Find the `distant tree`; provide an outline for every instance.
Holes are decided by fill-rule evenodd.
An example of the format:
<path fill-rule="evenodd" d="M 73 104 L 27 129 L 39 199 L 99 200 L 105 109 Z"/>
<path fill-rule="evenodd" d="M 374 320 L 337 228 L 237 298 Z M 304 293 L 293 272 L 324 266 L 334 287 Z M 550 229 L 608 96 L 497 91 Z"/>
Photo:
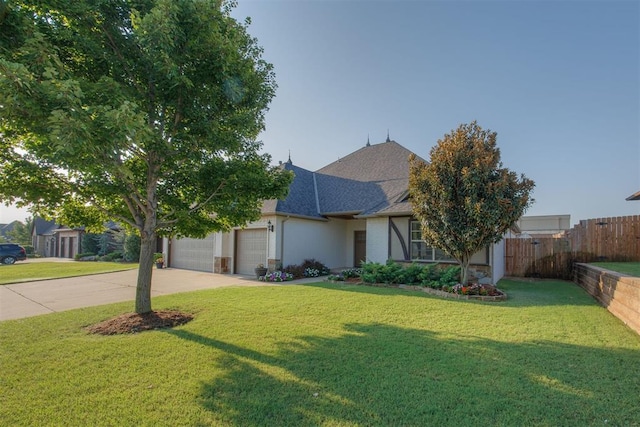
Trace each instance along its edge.
<path fill-rule="evenodd" d="M 260 218 L 261 200 L 284 197 L 291 179 L 290 173 L 270 166 L 270 156 L 259 153 L 261 145 L 254 140 L 264 127 L 264 116 L 276 87 L 271 65 L 262 60 L 262 50 L 247 32 L 248 22 L 240 24 L 229 15 L 233 4 L 222 0 L 130 0 L 18 1 L 0 2 L 0 198 L 7 203 L 31 203 L 36 212 L 45 214 L 68 226 L 84 226 L 99 233 L 105 221 L 112 220 L 136 230 L 142 239 L 135 306 L 136 313 L 151 312 L 151 276 L 157 235 L 203 237 L 213 231 L 226 231 Z"/>
<path fill-rule="evenodd" d="M 20 244 L 21 245 L 31 245 L 32 243 L 31 229 L 33 224 L 33 219 L 29 216 L 24 223 L 18 221 L 14 227 L 11 231 L 7 232 L 7 236 L 11 242 Z"/>
<path fill-rule="evenodd" d="M 457 260 L 461 267 L 461 283 L 466 284 L 468 280 L 468 268 L 472 255 L 490 244 L 499 242 L 504 234 L 534 201 L 529 197 L 535 183 L 523 175 L 519 176 L 503 167 L 496 143 L 497 133 L 482 129 L 475 121 L 470 124 L 464 124 L 444 136 L 430 152 L 430 163 L 425 163 L 414 156 L 410 159 L 410 175 L 409 188 L 414 216 L 421 222 L 422 236 L 427 243 L 442 250 Z"/>
<path fill-rule="evenodd" d="M 82 236 L 81 245 L 82 249 L 82 253 L 91 253 L 96 255 L 99 254 L 99 245 L 100 235 L 95 233 L 84 233 Z"/>
<path fill-rule="evenodd" d="M 125 238 L 123 248 L 123 256 L 126 262 L 139 262 L 141 241 L 139 236 L 135 234 L 128 234 Z"/>

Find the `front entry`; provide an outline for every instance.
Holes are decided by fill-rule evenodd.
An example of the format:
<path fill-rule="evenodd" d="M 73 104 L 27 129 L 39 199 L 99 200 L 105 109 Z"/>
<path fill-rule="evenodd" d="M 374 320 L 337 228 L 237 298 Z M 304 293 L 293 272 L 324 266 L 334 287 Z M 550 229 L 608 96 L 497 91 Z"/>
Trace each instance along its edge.
<path fill-rule="evenodd" d="M 362 263 L 366 262 L 366 231 L 354 231 L 354 267 L 360 267 Z"/>

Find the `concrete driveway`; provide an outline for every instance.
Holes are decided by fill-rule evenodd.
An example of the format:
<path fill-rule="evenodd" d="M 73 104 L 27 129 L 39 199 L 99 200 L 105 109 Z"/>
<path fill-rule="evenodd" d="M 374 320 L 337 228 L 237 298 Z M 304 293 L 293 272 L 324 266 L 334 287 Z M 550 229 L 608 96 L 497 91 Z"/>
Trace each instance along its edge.
<path fill-rule="evenodd" d="M 125 271 L 69 278 L 0 285 L 0 320 L 16 319 L 85 307 L 135 300 L 137 269 Z M 167 269 L 153 269 L 151 297 L 176 293 L 230 286 L 271 286 L 275 283 L 258 282 L 255 278 L 246 276 L 208 273 L 169 268 Z M 305 279 L 301 281 L 318 281 L 318 279 Z M 2 268 L 12 268 L 10 265 Z M 300 283 L 300 281 L 286 283 Z"/>

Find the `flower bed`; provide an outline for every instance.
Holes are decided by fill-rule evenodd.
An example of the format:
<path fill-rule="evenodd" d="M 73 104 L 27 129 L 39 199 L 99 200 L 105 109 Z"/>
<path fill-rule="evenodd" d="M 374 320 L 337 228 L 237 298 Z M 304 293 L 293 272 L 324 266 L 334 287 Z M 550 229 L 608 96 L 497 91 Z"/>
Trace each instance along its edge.
<path fill-rule="evenodd" d="M 499 289 L 491 285 L 472 285 L 465 287 L 459 285 L 459 293 L 452 290 L 442 290 L 416 285 L 392 284 L 370 283 L 366 283 L 362 281 L 342 280 L 335 280 L 328 278 L 327 281 L 334 283 L 346 282 L 352 284 L 376 287 L 386 287 L 417 291 L 421 291 L 429 294 L 447 298 L 471 300 L 488 301 L 496 302 L 497 301 L 503 301 L 507 299 L 507 294 Z M 485 288 L 487 291 L 481 293 L 478 288 Z M 463 292 L 462 288 L 467 288 Z"/>
<path fill-rule="evenodd" d="M 381 287 L 391 287 L 421 291 L 449 298 L 491 301 L 499 301 L 507 299 L 506 293 L 489 284 L 471 283 L 465 286 L 457 283 L 460 276 L 460 266 L 446 267 L 441 267 L 435 264 L 421 265 L 414 263 L 406 268 L 390 260 L 385 264 L 370 262 L 362 264 L 362 268 L 344 270 L 341 274 L 331 275 L 326 280 L 333 282 L 344 282 Z"/>
<path fill-rule="evenodd" d="M 280 282 L 289 281 L 294 279 L 294 276 L 292 274 L 280 271 L 276 271 L 274 272 L 268 273 L 263 276 L 261 276 L 259 280 L 265 281 L 268 282 Z"/>

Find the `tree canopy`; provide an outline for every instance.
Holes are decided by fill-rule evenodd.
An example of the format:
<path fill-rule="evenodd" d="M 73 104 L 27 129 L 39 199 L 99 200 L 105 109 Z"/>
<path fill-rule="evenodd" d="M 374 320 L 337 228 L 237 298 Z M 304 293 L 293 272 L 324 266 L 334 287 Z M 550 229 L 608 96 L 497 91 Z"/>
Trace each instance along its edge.
<path fill-rule="evenodd" d="M 522 215 L 533 202 L 530 194 L 534 187 L 534 181 L 503 167 L 496 143 L 497 133 L 482 129 L 475 121 L 469 124 L 463 124 L 439 141 L 430 151 L 430 162 L 426 163 L 413 156 L 410 161 L 410 194 L 414 216 L 421 222 L 422 238 L 429 244 L 441 249 L 458 261 L 462 266 L 461 283 L 466 284 L 469 262 L 473 254 L 490 244 L 499 242 L 504 234 Z"/>
<path fill-rule="evenodd" d="M 226 230 L 260 218 L 261 200 L 285 196 L 292 176 L 270 164 L 270 155 L 258 153 L 262 145 L 254 140 L 265 125 L 265 113 L 276 89 L 272 65 L 262 59 L 262 49 L 248 33 L 248 22 L 239 23 L 229 15 L 234 3 L 217 0 L 42 0 L 0 2 L 0 195 L 5 202 L 30 203 L 36 212 L 71 226 L 101 227 L 105 220 L 117 221 L 138 231 L 142 240 L 136 312 L 152 311 L 149 296 L 156 235 L 203 237 L 211 231 Z"/>

